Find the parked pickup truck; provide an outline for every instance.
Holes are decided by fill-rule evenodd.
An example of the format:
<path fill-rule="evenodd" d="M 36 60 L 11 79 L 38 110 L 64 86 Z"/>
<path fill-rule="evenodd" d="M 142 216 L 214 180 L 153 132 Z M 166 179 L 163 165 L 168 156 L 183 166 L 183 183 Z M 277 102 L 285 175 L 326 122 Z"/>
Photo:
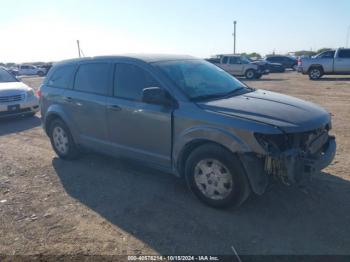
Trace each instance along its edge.
<path fill-rule="evenodd" d="M 18 65 L 18 70 L 17 74 L 20 75 L 32 75 L 45 76 L 46 72 L 46 69 L 44 68 L 40 68 L 33 65 L 20 65 L 19 67 Z"/>
<path fill-rule="evenodd" d="M 313 57 L 309 58 L 303 58 L 299 59 L 298 64 L 298 71 L 304 74 L 308 74 L 311 80 L 316 80 L 320 78 L 324 75 L 339 75 L 350 74 L 350 49 L 339 48 L 341 49 L 326 51 L 321 53 Z"/>
<path fill-rule="evenodd" d="M 235 55 L 218 55 L 217 58 L 211 58 L 206 60 L 218 66 L 232 75 L 237 76 L 244 76 L 248 79 L 259 79 L 264 74 L 268 74 L 269 70 L 263 66 L 261 65 L 251 63 L 245 56 Z"/>

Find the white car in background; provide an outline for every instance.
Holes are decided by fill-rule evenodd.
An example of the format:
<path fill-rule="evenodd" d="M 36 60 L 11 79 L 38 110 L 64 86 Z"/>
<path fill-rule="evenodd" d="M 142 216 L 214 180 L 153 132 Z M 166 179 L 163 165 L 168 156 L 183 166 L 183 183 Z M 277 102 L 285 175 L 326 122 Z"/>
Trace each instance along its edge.
<path fill-rule="evenodd" d="M 18 68 L 18 75 L 32 75 L 45 76 L 46 72 L 46 69 L 37 67 L 33 65 L 19 65 Z"/>
<path fill-rule="evenodd" d="M 0 118 L 14 116 L 19 116 L 23 115 L 34 116 L 39 110 L 39 100 L 35 93 L 33 89 L 21 82 L 4 68 L 0 67 Z"/>

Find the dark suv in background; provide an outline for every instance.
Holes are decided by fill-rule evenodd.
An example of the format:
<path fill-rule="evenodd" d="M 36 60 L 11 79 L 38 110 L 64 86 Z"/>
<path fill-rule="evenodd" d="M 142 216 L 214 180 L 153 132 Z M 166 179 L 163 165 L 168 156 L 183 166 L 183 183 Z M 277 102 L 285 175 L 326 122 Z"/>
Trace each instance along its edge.
<path fill-rule="evenodd" d="M 64 159 L 74 159 L 82 148 L 87 148 L 114 156 L 123 156 L 142 161 L 152 166 L 184 178 L 192 192 L 201 200 L 214 207 L 222 207 L 241 204 L 252 192 L 261 196 L 271 179 L 277 179 L 288 184 L 303 181 L 313 173 L 317 173 L 331 162 L 335 154 L 336 146 L 335 139 L 327 133 L 331 127 L 331 118 L 329 113 L 317 105 L 291 97 L 267 91 L 250 88 L 220 68 L 208 62 L 188 56 L 176 56 L 137 55 L 125 57 L 99 57 L 65 61 L 57 64 L 51 69 L 40 90 L 41 95 L 40 99 L 43 125 L 58 156 Z"/>
<path fill-rule="evenodd" d="M 289 56 L 276 55 L 272 55 L 267 57 L 266 56 L 265 60 L 271 63 L 277 63 L 282 64 L 282 66 L 286 69 L 290 69 L 297 70 L 298 63 L 297 59 L 294 58 Z"/>

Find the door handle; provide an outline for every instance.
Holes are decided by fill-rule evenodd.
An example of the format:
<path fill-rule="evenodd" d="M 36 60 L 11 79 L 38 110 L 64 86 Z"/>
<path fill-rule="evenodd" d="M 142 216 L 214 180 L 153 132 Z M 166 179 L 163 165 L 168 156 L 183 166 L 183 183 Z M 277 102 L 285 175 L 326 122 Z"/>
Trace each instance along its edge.
<path fill-rule="evenodd" d="M 120 106 L 116 105 L 110 105 L 109 104 L 108 109 L 115 111 L 121 111 L 122 109 Z"/>

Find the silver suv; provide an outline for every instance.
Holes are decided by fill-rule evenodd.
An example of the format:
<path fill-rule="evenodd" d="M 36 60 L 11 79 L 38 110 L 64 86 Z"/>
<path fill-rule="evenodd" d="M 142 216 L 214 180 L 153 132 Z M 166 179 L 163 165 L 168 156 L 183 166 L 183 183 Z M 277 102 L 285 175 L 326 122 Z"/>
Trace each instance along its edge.
<path fill-rule="evenodd" d="M 152 56 L 137 55 L 125 57 L 120 56 L 88 58 L 66 61 L 54 65 L 41 87 L 41 110 L 44 127 L 58 156 L 64 159 L 75 159 L 83 147 L 114 156 L 124 156 L 147 163 L 152 166 L 186 179 L 188 186 L 200 200 L 214 207 L 238 206 L 252 193 L 263 194 L 270 180 L 277 179 L 287 184 L 301 182 L 330 164 L 335 155 L 336 147 L 335 138 L 329 135 L 331 124 L 330 114 L 319 106 L 298 99 L 272 92 L 250 88 L 220 68 L 208 62 L 191 57 L 169 56 Z"/>

